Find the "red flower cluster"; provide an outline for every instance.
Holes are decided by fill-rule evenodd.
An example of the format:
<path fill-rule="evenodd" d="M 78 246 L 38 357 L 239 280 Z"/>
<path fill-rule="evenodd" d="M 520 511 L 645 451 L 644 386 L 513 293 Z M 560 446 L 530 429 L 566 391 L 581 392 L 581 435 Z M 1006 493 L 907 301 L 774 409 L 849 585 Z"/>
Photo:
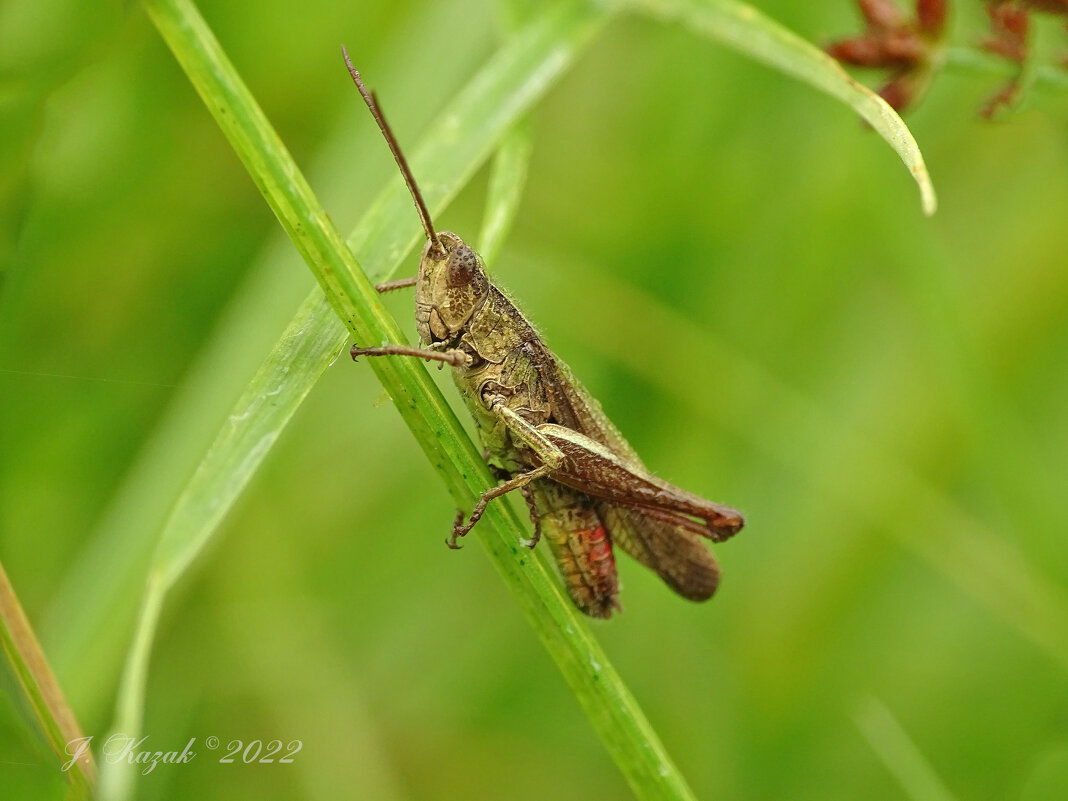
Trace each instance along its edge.
<path fill-rule="evenodd" d="M 1027 59 L 1030 53 L 1029 35 L 1030 29 L 1030 15 L 1033 10 L 1057 15 L 1068 16 L 1068 0 L 987 0 L 987 12 L 994 35 L 983 42 L 984 49 L 1022 65 Z M 1014 104 L 1020 94 L 1020 81 L 1018 76 L 996 93 L 980 112 L 989 118 L 1000 109 Z"/>
<path fill-rule="evenodd" d="M 907 18 L 894 0 L 856 0 L 866 24 L 866 31 L 861 35 L 834 43 L 827 48 L 828 53 L 842 62 L 863 67 L 889 69 L 891 79 L 877 92 L 896 110 L 901 111 L 919 96 L 930 80 L 934 55 L 941 45 L 944 36 L 947 7 L 946 0 L 917 0 L 914 19 Z"/>
<path fill-rule="evenodd" d="M 867 27 L 863 34 L 834 43 L 827 48 L 828 53 L 844 63 L 862 67 L 889 69 L 891 78 L 878 92 L 898 112 L 917 101 L 932 77 L 937 55 L 944 38 L 948 0 L 916 0 L 914 18 L 908 18 L 894 0 L 856 0 Z M 993 35 L 982 43 L 983 49 L 1022 65 L 1030 54 L 1029 34 L 1031 13 L 1037 11 L 1068 17 L 1068 0 L 984 0 Z M 996 93 L 980 112 L 990 118 L 998 109 L 1015 103 L 1021 90 L 1018 76 Z"/>

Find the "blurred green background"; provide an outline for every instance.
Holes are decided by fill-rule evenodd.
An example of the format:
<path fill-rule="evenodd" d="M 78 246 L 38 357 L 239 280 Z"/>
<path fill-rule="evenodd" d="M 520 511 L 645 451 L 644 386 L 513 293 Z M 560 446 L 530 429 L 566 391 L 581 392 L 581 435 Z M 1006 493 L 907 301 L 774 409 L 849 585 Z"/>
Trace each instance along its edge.
<path fill-rule="evenodd" d="M 704 606 L 679 600 L 645 569 L 620 556 L 624 614 L 594 629 L 700 798 L 1063 798 L 1068 782 L 1068 270 L 1066 96 L 1033 92 L 1019 112 L 991 125 L 974 115 L 1000 80 L 945 72 L 907 120 L 925 155 L 942 204 L 934 219 L 922 217 L 915 188 L 893 152 L 841 105 L 675 26 L 624 16 L 603 32 L 532 116 L 535 150 L 519 219 L 492 269 L 654 470 L 674 483 L 746 511 L 748 528 L 717 550 L 725 575 L 719 597 Z M 0 555 L 87 734 L 105 733 L 149 553 L 170 500 L 313 281 L 141 9 L 50 1 L 0 9 L 3 188 L 0 323 Z M 454 506 L 368 370 L 341 359 L 327 372 L 165 612 L 153 654 L 145 727 L 153 749 L 180 749 L 189 738 L 302 740 L 294 765 L 164 765 L 138 783 L 139 798 L 625 798 L 629 791 L 480 548 L 443 548 Z M 381 99 L 402 143 L 412 143 L 500 41 L 494 3 L 288 2 L 201 3 L 201 10 L 338 224 L 347 233 L 394 168 L 338 58 L 343 41 Z M 48 748 L 24 725 L 9 675 L 0 704 L 0 787 L 32 799 L 62 792 Z M 852 4 L 760 0 L 760 9 L 815 42 L 856 30 Z M 475 236 L 486 188 L 483 171 L 437 224 Z M 982 34 L 980 3 L 956 4 L 952 41 L 969 46 Z M 410 295 L 387 300 L 411 330 Z"/>

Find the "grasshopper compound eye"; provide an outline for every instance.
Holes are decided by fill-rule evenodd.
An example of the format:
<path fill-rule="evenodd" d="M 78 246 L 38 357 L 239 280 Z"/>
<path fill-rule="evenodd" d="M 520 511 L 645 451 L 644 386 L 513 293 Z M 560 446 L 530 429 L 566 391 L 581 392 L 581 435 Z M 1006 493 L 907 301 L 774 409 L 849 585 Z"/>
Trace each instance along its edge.
<path fill-rule="evenodd" d="M 470 247 L 461 243 L 450 252 L 446 266 L 446 281 L 450 288 L 462 287 L 471 284 L 478 268 L 478 257 Z"/>

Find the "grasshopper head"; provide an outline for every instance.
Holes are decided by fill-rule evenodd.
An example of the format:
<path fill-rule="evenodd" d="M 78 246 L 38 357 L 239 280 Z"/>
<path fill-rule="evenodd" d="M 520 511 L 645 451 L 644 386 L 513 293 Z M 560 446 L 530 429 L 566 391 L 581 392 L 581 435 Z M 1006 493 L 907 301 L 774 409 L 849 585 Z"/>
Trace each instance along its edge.
<path fill-rule="evenodd" d="M 416 294 L 418 334 L 425 345 L 449 340 L 466 325 L 475 311 L 481 306 L 488 294 L 489 284 L 482 262 L 477 253 L 452 232 L 445 231 L 437 233 L 437 242 L 429 238 L 421 257 Z"/>

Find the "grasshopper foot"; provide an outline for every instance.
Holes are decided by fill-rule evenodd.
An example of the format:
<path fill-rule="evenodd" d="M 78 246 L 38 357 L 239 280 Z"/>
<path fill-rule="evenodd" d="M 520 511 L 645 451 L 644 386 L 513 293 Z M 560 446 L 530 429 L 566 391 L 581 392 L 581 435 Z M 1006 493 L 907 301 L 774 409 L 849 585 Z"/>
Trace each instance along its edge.
<path fill-rule="evenodd" d="M 464 527 L 464 513 L 462 509 L 458 509 L 456 517 L 453 525 L 452 534 L 445 540 L 446 544 L 450 549 L 457 550 L 461 549 L 462 545 L 457 540 L 466 535 L 475 522 L 473 521 Z"/>
<path fill-rule="evenodd" d="M 458 542 L 458 539 L 466 536 L 480 519 L 486 507 L 487 500 L 484 496 L 476 505 L 467 524 L 464 523 L 464 513 L 462 509 L 458 509 L 457 516 L 454 522 L 452 534 L 446 541 L 446 543 L 450 549 L 458 549 L 462 547 Z"/>
<path fill-rule="evenodd" d="M 551 468 L 543 465 L 529 472 L 515 476 L 504 483 L 483 492 L 474 507 L 467 523 L 463 523 L 463 511 L 459 509 L 453 528 L 452 534 L 446 542 L 450 548 L 458 548 L 458 539 L 466 535 L 478 522 L 492 499 L 499 497 L 515 489 L 522 489 L 533 480 L 540 478 L 550 472 Z M 540 535 L 539 528 L 536 521 L 534 543 Z"/>

